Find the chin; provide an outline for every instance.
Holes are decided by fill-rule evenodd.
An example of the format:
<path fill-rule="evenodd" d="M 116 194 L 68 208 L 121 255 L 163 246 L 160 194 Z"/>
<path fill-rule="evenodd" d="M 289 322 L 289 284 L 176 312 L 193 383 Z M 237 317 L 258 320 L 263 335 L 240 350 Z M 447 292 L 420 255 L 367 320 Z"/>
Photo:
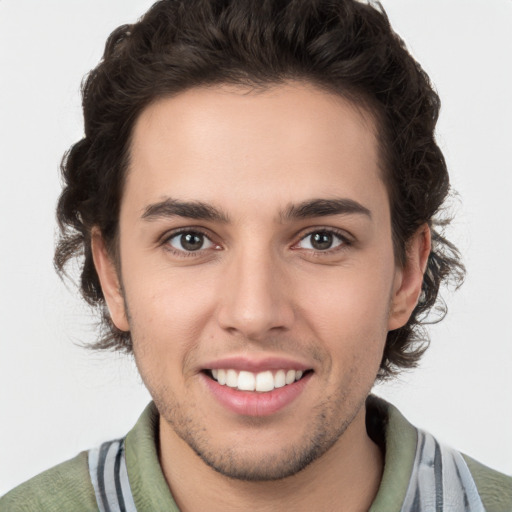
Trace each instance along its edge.
<path fill-rule="evenodd" d="M 268 430 L 258 437 L 258 432 L 251 434 L 249 428 L 245 439 L 238 435 L 236 440 L 228 438 L 229 434 L 225 434 L 224 439 L 216 439 L 208 435 L 207 427 L 198 428 L 197 423 L 185 425 L 182 421 L 175 422 L 176 416 L 166 420 L 174 431 L 200 458 L 208 466 L 225 477 L 236 480 L 254 482 L 276 481 L 294 476 L 322 457 L 343 435 L 353 418 L 342 421 L 329 421 L 328 415 L 321 405 L 317 414 L 309 424 L 302 433 L 296 432 L 295 439 L 291 439 L 290 435 L 275 435 L 271 442 L 266 442 L 262 438 L 272 437 L 267 425 L 253 426 L 254 428 Z M 282 445 L 278 444 L 277 438 L 282 438 Z"/>

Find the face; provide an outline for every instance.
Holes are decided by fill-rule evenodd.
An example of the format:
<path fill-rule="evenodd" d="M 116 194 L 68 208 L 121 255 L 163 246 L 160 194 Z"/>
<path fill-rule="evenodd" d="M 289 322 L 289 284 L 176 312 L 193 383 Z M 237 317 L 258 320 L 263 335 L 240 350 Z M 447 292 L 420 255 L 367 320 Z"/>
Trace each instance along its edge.
<path fill-rule="evenodd" d="M 131 331 L 137 366 L 162 416 L 160 437 L 178 438 L 221 474 L 236 478 L 262 480 L 281 478 L 294 474 L 340 443 L 353 424 L 364 425 L 364 403 L 378 371 L 388 330 L 405 323 L 406 317 L 399 305 L 405 273 L 396 267 L 392 244 L 389 201 L 380 168 L 372 118 L 343 99 L 306 85 L 288 84 L 258 92 L 231 87 L 197 88 L 152 104 L 140 116 L 134 129 L 130 164 L 120 212 L 120 267 L 116 273 L 96 243 L 95 259 L 112 317 L 118 328 Z M 115 281 L 120 276 L 122 293 Z"/>

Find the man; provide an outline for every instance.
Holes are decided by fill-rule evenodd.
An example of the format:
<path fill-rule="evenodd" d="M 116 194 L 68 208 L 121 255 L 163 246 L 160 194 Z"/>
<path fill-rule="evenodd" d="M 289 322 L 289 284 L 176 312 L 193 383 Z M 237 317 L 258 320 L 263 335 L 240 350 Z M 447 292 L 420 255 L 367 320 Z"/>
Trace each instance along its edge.
<path fill-rule="evenodd" d="M 512 506 L 511 480 L 484 467 L 412 427 L 393 407 L 369 395 L 376 378 L 384 378 L 415 364 L 423 352 L 418 331 L 421 318 L 434 306 L 441 281 L 462 273 L 456 250 L 436 232 L 434 220 L 449 190 L 445 161 L 432 136 L 440 104 L 425 74 L 405 50 L 381 12 L 360 2 L 221 2 L 199 1 L 157 3 L 137 25 L 119 27 L 108 41 L 104 60 L 90 75 L 84 89 L 85 137 L 71 149 L 63 166 L 65 185 L 57 210 L 63 234 L 55 255 L 58 268 L 83 251 L 82 293 L 88 301 L 103 310 L 106 329 L 97 347 L 133 351 L 139 371 L 154 400 L 125 439 L 105 444 L 43 474 L 7 495 L 1 503 L 8 510 L 283 510 L 509 510 Z"/>

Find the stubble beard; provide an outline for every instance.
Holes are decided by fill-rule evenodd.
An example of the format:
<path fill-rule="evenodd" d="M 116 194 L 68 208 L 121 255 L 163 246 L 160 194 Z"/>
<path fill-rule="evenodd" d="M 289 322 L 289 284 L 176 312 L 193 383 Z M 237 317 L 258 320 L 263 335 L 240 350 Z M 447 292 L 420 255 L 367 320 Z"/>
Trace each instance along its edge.
<path fill-rule="evenodd" d="M 231 479 L 254 482 L 266 482 L 284 479 L 295 475 L 320 458 L 338 441 L 364 405 L 365 396 L 362 403 L 351 407 L 346 401 L 346 397 L 342 394 L 332 402 L 328 397 L 311 411 L 310 418 L 314 418 L 307 429 L 293 445 L 284 446 L 273 454 L 257 455 L 258 445 L 249 453 L 234 446 L 227 448 L 216 448 L 210 440 L 206 425 L 201 426 L 191 415 L 187 415 L 177 401 L 167 393 L 156 393 L 152 395 L 158 410 L 164 419 L 173 430 L 200 458 L 208 466 L 220 474 Z M 338 421 L 340 410 L 350 411 L 350 415 Z M 260 422 L 261 428 L 265 428 L 264 422 Z"/>
<path fill-rule="evenodd" d="M 134 344 L 133 354 L 143 382 L 150 393 L 159 413 L 179 438 L 181 438 L 204 463 L 218 473 L 230 479 L 252 482 L 267 482 L 280 480 L 294 476 L 319 459 L 338 441 L 364 406 L 371 387 L 357 397 L 351 397 L 346 390 L 352 387 L 345 381 L 345 389 L 341 389 L 333 396 L 327 396 L 311 410 L 307 417 L 311 418 L 309 427 L 293 445 L 285 446 L 272 455 L 266 454 L 258 456 L 245 455 L 232 446 L 228 448 L 214 447 L 208 433 L 205 416 L 198 410 L 195 415 L 186 411 L 190 409 L 180 403 L 175 393 L 165 386 L 153 385 L 152 378 L 148 375 L 144 375 L 143 368 L 139 363 Z M 256 418 L 252 420 L 253 427 L 259 422 L 261 428 L 265 428 L 265 420 Z M 132 327 L 133 321 L 124 296 L 127 315 Z M 355 366 L 353 366 L 348 381 L 354 383 Z M 202 425 L 197 418 L 203 418 Z M 256 446 L 252 453 L 259 451 Z"/>

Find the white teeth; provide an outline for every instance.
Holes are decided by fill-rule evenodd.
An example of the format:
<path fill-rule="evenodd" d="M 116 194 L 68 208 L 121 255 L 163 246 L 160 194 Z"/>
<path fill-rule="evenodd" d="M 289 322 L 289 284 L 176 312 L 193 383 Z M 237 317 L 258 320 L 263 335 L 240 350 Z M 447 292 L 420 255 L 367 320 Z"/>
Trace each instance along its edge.
<path fill-rule="evenodd" d="M 274 383 L 274 378 L 271 371 L 264 371 L 266 372 L 261 372 L 257 374 L 256 379 L 256 384 L 255 389 L 259 392 L 267 392 L 273 390 L 275 386 Z"/>
<path fill-rule="evenodd" d="M 255 386 L 256 380 L 254 374 L 250 372 L 244 371 L 240 371 L 238 378 L 238 389 L 246 391 L 255 391 Z"/>
<path fill-rule="evenodd" d="M 293 370 L 288 370 L 286 374 L 285 381 L 288 385 L 294 382 L 295 380 L 296 372 Z"/>
<path fill-rule="evenodd" d="M 235 388 L 238 386 L 238 376 L 236 371 L 232 369 L 228 369 L 226 373 L 226 385 L 230 387 Z"/>
<path fill-rule="evenodd" d="M 244 391 L 270 392 L 274 389 L 283 387 L 289 385 L 302 378 L 304 372 L 300 370 L 278 370 L 274 373 L 269 370 L 257 373 L 245 371 L 239 371 L 232 369 L 212 369 L 211 373 L 213 377 L 219 384 Z"/>
<path fill-rule="evenodd" d="M 286 384 L 286 378 L 285 371 L 283 370 L 278 370 L 278 371 L 274 377 L 274 384 L 275 388 L 279 388 L 285 386 Z"/>

